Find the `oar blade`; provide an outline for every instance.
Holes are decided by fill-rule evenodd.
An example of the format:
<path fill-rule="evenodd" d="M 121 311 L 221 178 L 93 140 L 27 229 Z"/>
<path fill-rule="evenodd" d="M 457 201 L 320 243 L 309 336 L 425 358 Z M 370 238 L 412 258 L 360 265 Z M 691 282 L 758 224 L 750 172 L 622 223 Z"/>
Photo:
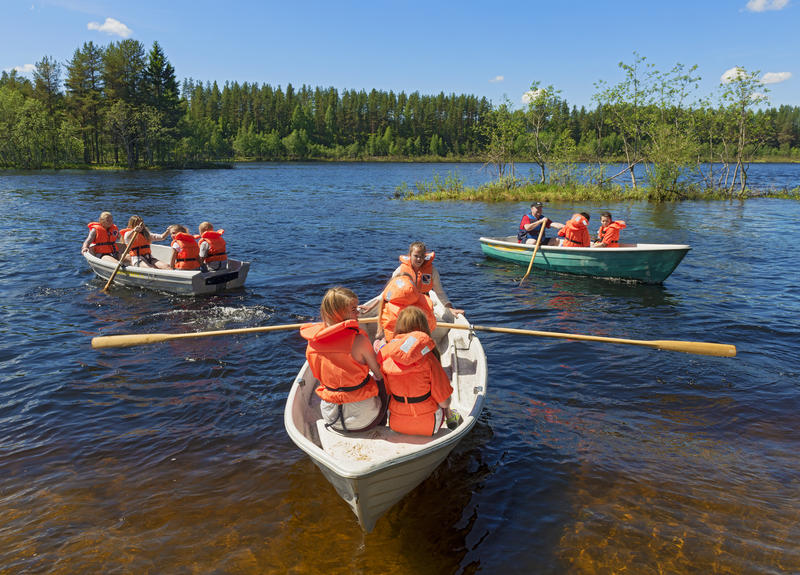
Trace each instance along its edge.
<path fill-rule="evenodd" d="M 737 352 L 735 345 L 701 342 L 682 341 L 666 340 L 656 340 L 651 342 L 659 349 L 704 355 L 723 357 L 735 357 Z"/>
<path fill-rule="evenodd" d="M 168 341 L 177 337 L 175 334 L 126 334 L 122 335 L 100 336 L 92 338 L 91 342 L 92 348 L 99 349 L 105 348 L 128 347 L 157 343 Z"/>

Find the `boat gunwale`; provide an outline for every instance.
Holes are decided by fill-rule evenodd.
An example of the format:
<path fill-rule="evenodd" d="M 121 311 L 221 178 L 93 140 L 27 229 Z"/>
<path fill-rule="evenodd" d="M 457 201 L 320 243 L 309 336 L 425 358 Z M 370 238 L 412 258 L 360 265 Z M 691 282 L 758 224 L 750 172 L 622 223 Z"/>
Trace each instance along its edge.
<path fill-rule="evenodd" d="M 190 280 L 198 275 L 202 275 L 206 277 L 211 277 L 225 273 L 240 271 L 244 265 L 250 263 L 239 260 L 229 259 L 228 262 L 233 262 L 236 267 L 232 269 L 228 268 L 219 270 L 209 270 L 207 273 L 200 270 L 185 270 L 165 269 L 135 266 L 130 264 L 121 266 L 117 274 L 122 273 L 128 275 L 132 272 L 150 274 L 157 276 L 186 280 Z M 93 264 L 111 272 L 116 268 L 117 262 L 113 263 L 98 257 L 87 251 L 83 255 L 91 267 L 94 268 Z"/>

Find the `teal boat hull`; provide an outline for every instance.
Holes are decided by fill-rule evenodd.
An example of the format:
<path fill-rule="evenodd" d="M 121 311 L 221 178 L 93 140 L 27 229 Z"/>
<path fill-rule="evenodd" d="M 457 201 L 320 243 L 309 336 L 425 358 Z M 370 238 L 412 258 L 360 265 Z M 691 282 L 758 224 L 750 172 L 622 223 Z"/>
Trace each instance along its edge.
<path fill-rule="evenodd" d="M 673 272 L 690 249 L 689 245 L 675 244 L 625 244 L 625 247 L 613 248 L 572 248 L 552 246 L 540 246 L 533 263 L 535 268 L 558 272 L 601 278 L 653 284 L 660 284 Z M 528 244 L 519 244 L 514 236 L 500 238 L 480 237 L 482 251 L 487 257 L 528 266 L 535 246 Z"/>

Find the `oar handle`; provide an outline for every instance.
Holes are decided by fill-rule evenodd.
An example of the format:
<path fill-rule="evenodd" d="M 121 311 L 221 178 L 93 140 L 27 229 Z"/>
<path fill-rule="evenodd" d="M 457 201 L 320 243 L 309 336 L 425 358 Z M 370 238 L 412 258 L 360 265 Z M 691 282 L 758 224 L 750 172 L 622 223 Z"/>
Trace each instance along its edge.
<path fill-rule="evenodd" d="M 437 326 L 449 328 L 524 335 L 542 337 L 624 344 L 641 346 L 672 351 L 723 357 L 736 357 L 736 347 L 732 345 L 715 343 L 668 340 L 637 340 L 578 334 L 529 330 L 475 325 L 468 325 L 445 323 L 438 323 Z"/>
<path fill-rule="evenodd" d="M 142 334 L 129 334 L 106 336 L 100 336 L 92 338 L 91 343 L 92 347 L 96 349 L 120 347 L 128 347 L 158 343 L 176 340 L 227 335 L 256 333 L 276 331 L 297 329 L 307 324 L 301 323 L 245 328 L 175 334 L 160 333 Z M 358 321 L 362 323 L 375 323 L 378 318 L 365 318 Z"/>

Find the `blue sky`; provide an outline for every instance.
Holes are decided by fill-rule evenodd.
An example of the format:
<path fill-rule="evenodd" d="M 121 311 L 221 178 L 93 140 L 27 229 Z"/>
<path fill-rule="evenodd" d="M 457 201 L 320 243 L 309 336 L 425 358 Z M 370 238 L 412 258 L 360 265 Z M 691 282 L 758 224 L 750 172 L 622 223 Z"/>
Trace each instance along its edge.
<path fill-rule="evenodd" d="M 767 74 L 770 105 L 800 105 L 800 0 L 589 1 L 559 0 L 437 2 L 433 0 L 306 2 L 171 0 L 58 0 L 30 1 L 4 0 L 0 5 L 0 70 L 18 69 L 30 77 L 29 68 L 47 54 L 65 64 L 87 40 L 102 45 L 128 37 L 141 41 L 148 50 L 158 40 L 180 79 L 266 83 L 273 86 L 300 85 L 431 94 L 469 93 L 500 103 L 506 95 L 517 106 L 533 80 L 556 87 L 570 104 L 591 107 L 598 79 L 613 84 L 622 78 L 619 61 L 632 62 L 636 51 L 664 72 L 677 63 L 697 67 L 702 80 L 697 96 L 709 96 L 718 88 L 722 74 L 736 66 Z"/>

